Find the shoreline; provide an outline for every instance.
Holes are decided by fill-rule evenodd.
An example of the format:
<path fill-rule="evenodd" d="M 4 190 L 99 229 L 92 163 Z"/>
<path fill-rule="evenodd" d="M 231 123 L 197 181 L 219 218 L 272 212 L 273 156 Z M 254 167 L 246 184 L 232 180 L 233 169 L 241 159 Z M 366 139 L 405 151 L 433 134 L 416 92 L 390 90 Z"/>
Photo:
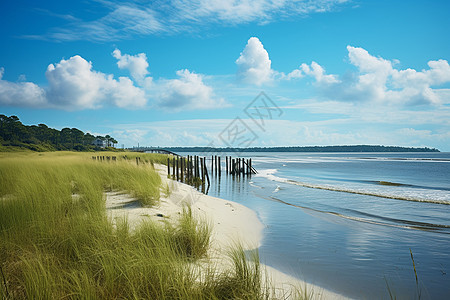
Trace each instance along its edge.
<path fill-rule="evenodd" d="M 142 207 L 136 204 L 136 200 L 127 194 L 114 192 L 106 193 L 106 208 L 111 219 L 126 216 L 132 231 L 142 221 L 149 218 L 158 222 L 175 221 L 186 205 L 190 206 L 194 217 L 204 221 L 211 225 L 211 246 L 209 254 L 210 263 L 214 263 L 219 269 L 224 269 L 227 264 L 224 260 L 227 255 L 227 251 L 237 245 L 241 245 L 244 250 L 258 249 L 262 242 L 265 225 L 261 222 L 255 211 L 241 204 L 231 201 L 206 195 L 198 191 L 193 187 L 167 178 L 166 168 L 161 165 L 155 165 L 155 170 L 161 175 L 163 191 L 161 190 L 160 205 L 152 207 Z M 349 299 L 344 296 L 322 288 L 281 272 L 274 268 L 260 263 L 263 270 L 263 280 L 269 281 L 274 290 L 274 295 L 277 299 L 282 298 L 288 298 L 292 287 L 297 287 L 305 294 L 310 295 L 310 299 Z M 168 195 L 164 193 L 168 186 L 169 191 Z"/>

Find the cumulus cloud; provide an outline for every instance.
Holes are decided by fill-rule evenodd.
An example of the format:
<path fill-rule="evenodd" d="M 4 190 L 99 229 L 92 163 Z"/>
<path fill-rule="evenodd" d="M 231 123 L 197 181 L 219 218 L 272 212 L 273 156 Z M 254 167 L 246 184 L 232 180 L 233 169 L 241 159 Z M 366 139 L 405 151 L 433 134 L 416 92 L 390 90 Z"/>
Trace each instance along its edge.
<path fill-rule="evenodd" d="M 308 75 L 314 77 L 317 82 L 320 83 L 327 84 L 331 84 L 339 82 L 335 75 L 329 75 L 325 74 L 325 69 L 317 63 L 313 61 L 309 67 L 307 64 L 302 64 L 300 67 L 301 71 L 306 75 Z"/>
<path fill-rule="evenodd" d="M 254 84 L 259 86 L 265 83 L 272 81 L 274 73 L 271 67 L 271 61 L 268 54 L 263 45 L 257 37 L 251 37 L 248 41 L 244 49 L 241 53 L 239 58 L 235 61 L 238 66 L 237 77 L 246 83 Z"/>
<path fill-rule="evenodd" d="M 134 81 L 128 77 L 120 77 L 116 80 L 113 75 L 100 72 L 93 69 L 92 63 L 77 55 L 48 66 L 45 75 L 49 84 L 45 87 L 41 87 L 31 82 L 18 81 L 14 82 L 3 80 L 4 69 L 0 67 L 0 105 L 46 108 L 54 108 L 68 110 L 97 109 L 106 106 L 113 106 L 132 109 L 146 107 L 147 101 L 152 100 L 157 108 L 170 108 L 176 111 L 198 109 L 213 109 L 230 106 L 224 99 L 216 96 L 212 87 L 204 83 L 205 76 L 185 69 L 176 72 L 178 79 L 167 79 L 161 78 L 154 82 L 152 77 L 148 76 L 148 64 L 146 55 L 142 53 L 137 55 L 122 54 L 117 48 L 113 53 L 114 57 L 118 59 L 118 68 L 129 70 Z M 139 82 L 137 87 L 134 83 Z"/>
<path fill-rule="evenodd" d="M 203 81 L 203 77 L 201 74 L 197 74 L 186 69 L 182 70 L 178 70 L 176 73 L 179 77 L 178 79 L 166 80 L 162 81 L 161 86 L 163 90 L 159 98 L 159 104 L 161 107 L 172 108 L 176 110 L 185 109 L 207 109 L 218 108 L 228 106 L 224 99 L 215 97 L 212 87 L 206 85 Z"/>
<path fill-rule="evenodd" d="M 30 82 L 22 82 L 14 83 L 0 79 L 0 103 L 6 105 L 15 105 L 46 108 L 57 108 L 69 110 L 90 109 L 100 108 L 105 104 L 111 104 L 121 107 L 132 108 L 145 106 L 146 102 L 145 94 L 143 90 L 135 86 L 129 78 L 125 77 L 120 77 L 118 81 L 110 75 L 92 70 L 92 63 L 87 61 L 80 56 L 76 55 L 67 60 L 62 59 L 59 63 L 49 65 L 45 74 L 48 82 L 48 87 L 44 88 Z"/>
<path fill-rule="evenodd" d="M 46 97 L 45 90 L 35 84 L 31 82 L 12 82 L 3 80 L 4 68 L 0 68 L 0 104 L 5 105 L 12 106 L 39 107 L 46 103 Z"/>
<path fill-rule="evenodd" d="M 50 64 L 47 69 L 46 76 L 49 83 L 48 96 L 49 102 L 58 107 L 73 109 L 98 108 L 106 102 L 110 101 L 114 104 L 120 107 L 141 107 L 145 105 L 146 101 L 145 96 L 143 91 L 134 85 L 130 79 L 125 77 L 120 77 L 119 80 L 115 80 L 112 75 L 107 75 L 103 73 L 92 70 L 92 63 L 87 61 L 80 56 L 76 55 L 67 60 L 62 60 L 56 65 Z"/>
<path fill-rule="evenodd" d="M 147 69 L 149 65 L 147 61 L 147 57 L 145 53 L 140 53 L 136 55 L 122 54 L 119 49 L 115 49 L 112 54 L 118 60 L 117 63 L 119 69 L 127 69 L 132 77 L 135 81 L 141 84 L 143 83 L 146 76 L 149 73 Z"/>
<path fill-rule="evenodd" d="M 380 57 L 376 57 L 370 54 L 367 50 L 357 47 L 347 46 L 349 62 L 357 68 L 357 72 L 344 76 L 340 76 L 329 74 L 325 74 L 324 68 L 315 62 L 312 62 L 310 66 L 302 64 L 299 69 L 301 71 L 300 75 L 307 75 L 313 77 L 317 85 L 324 95 L 332 99 L 340 100 L 359 101 L 373 101 L 381 103 L 396 104 L 444 104 L 449 103 L 449 89 L 438 89 L 437 86 L 450 82 L 450 66 L 446 60 L 428 61 L 429 70 L 417 71 L 413 69 L 399 70 L 393 67 L 399 63 L 397 60 L 390 61 Z"/>

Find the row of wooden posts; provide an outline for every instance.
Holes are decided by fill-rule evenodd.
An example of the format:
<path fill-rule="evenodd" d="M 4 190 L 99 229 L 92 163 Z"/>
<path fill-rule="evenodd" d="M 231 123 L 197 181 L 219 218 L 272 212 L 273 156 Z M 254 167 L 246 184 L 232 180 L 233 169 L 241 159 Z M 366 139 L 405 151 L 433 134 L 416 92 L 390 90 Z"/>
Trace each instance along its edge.
<path fill-rule="evenodd" d="M 115 161 L 117 160 L 116 156 L 92 156 L 93 161 L 94 160 L 103 161 L 107 160 L 105 161 Z"/>
<path fill-rule="evenodd" d="M 210 180 L 207 167 L 207 157 L 193 156 L 188 155 L 187 157 L 177 156 L 168 157 L 167 162 L 167 170 L 169 178 L 196 186 L 202 185 L 203 189 L 206 184 L 210 186 Z M 252 160 L 243 158 L 233 158 L 230 156 L 225 156 L 225 168 L 226 174 L 236 176 L 256 174 L 257 172 L 252 166 Z M 222 172 L 221 156 L 211 155 L 211 173 L 220 176 Z M 117 156 L 92 156 L 92 160 L 103 161 L 117 161 Z M 135 157 L 137 166 L 142 162 L 140 157 Z M 127 156 L 123 156 L 124 160 L 128 158 Z"/>
<path fill-rule="evenodd" d="M 233 175 L 246 175 L 257 174 L 257 172 L 252 166 L 252 161 L 251 159 L 239 158 L 235 158 L 235 159 L 230 156 L 226 156 L 226 173 Z M 219 174 L 220 172 L 220 157 L 218 157 L 219 161 Z M 217 160 L 217 156 L 213 159 Z"/>
<path fill-rule="evenodd" d="M 167 158 L 167 168 L 168 176 L 175 180 L 191 184 L 193 183 L 198 185 L 200 184 L 205 185 L 206 181 L 209 187 L 210 181 L 207 166 L 207 157 L 193 156 L 188 155 L 187 157 L 175 156 Z M 251 159 L 237 158 L 233 158 L 230 156 L 225 156 L 225 169 L 227 174 L 239 176 L 255 174 L 258 172 L 252 167 L 252 163 Z M 221 157 L 212 155 L 210 167 L 211 174 L 221 176 L 222 165 L 221 164 Z"/>
<path fill-rule="evenodd" d="M 168 176 L 176 180 L 190 184 L 196 185 L 200 185 L 200 184 L 204 186 L 206 181 L 210 186 L 210 181 L 206 164 L 206 157 L 192 156 L 188 155 L 187 157 L 173 156 L 172 158 L 168 157 L 167 164 Z"/>
<path fill-rule="evenodd" d="M 92 156 L 93 161 L 94 160 L 103 161 L 116 161 L 117 159 L 117 157 L 115 156 Z M 139 165 L 139 163 L 142 163 L 140 157 L 136 157 L 136 164 Z M 123 156 L 123 159 L 128 159 L 127 155 Z"/>

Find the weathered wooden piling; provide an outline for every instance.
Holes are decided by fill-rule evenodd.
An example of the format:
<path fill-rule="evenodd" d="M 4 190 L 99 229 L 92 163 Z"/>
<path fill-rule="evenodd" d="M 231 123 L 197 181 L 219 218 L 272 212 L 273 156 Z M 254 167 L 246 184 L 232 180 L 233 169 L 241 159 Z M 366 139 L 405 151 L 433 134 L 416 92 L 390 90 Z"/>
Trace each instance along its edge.
<path fill-rule="evenodd" d="M 200 158 L 201 172 L 201 178 L 203 184 L 205 181 L 205 160 L 204 158 Z"/>
<path fill-rule="evenodd" d="M 235 167 L 236 169 L 235 163 L 235 159 L 232 159 L 231 162 L 231 174 L 234 175 L 235 175 Z"/>
<path fill-rule="evenodd" d="M 167 174 L 170 178 L 170 159 L 168 156 L 167 161 Z"/>
<path fill-rule="evenodd" d="M 216 154 L 215 159 L 215 173 L 217 176 L 219 167 L 218 164 L 218 157 Z"/>
<path fill-rule="evenodd" d="M 196 156 L 196 177 L 200 178 L 201 174 L 200 176 L 200 157 Z"/>
<path fill-rule="evenodd" d="M 219 155 L 218 160 L 218 173 L 220 177 L 221 175 L 221 158 Z"/>
<path fill-rule="evenodd" d="M 208 186 L 209 188 L 210 182 L 210 181 L 207 169 L 206 164 L 204 164 L 204 172 L 207 180 Z M 203 179 L 203 185 L 205 185 L 205 181 Z"/>

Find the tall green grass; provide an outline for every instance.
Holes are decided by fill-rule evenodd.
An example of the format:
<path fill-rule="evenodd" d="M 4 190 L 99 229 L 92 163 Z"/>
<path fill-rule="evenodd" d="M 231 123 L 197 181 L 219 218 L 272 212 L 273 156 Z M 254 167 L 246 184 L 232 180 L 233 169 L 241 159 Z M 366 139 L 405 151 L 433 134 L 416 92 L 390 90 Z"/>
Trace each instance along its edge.
<path fill-rule="evenodd" d="M 100 162 L 91 159 L 92 154 L 59 153 L 40 153 L 0 154 L 0 265 L 2 273 L 0 280 L 0 298 L 5 299 L 215 299 L 262 299 L 268 296 L 261 284 L 259 260 L 248 261 L 242 249 L 237 249 L 231 257 L 234 264 L 234 270 L 223 272 L 208 269 L 206 276 L 200 274 L 196 261 L 206 259 L 210 241 L 210 226 L 205 222 L 195 220 L 189 208 L 184 209 L 177 223 L 162 225 L 147 221 L 131 232 L 127 219 L 120 220 L 113 225 L 106 216 L 104 190 L 123 190 L 132 194 L 148 206 L 158 202 L 161 182 L 159 176 L 152 167 L 150 158 L 146 163 L 137 165 L 133 160 L 123 159 L 113 162 Z"/>

